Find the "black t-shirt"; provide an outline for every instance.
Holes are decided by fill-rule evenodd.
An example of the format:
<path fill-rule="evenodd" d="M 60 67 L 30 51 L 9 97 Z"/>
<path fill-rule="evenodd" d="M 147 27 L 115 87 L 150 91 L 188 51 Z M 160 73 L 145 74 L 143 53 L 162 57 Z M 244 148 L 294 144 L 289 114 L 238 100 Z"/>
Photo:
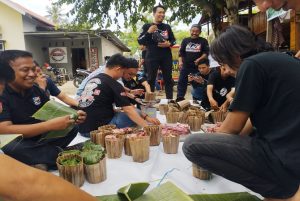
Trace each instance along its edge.
<path fill-rule="evenodd" d="M 138 39 L 138 43 L 147 47 L 146 55 L 146 59 L 159 59 L 163 58 L 167 55 L 171 56 L 171 51 L 170 47 L 163 48 L 157 46 L 158 42 L 154 40 L 153 39 L 153 33 L 149 33 L 147 32 L 149 28 L 152 24 L 144 24 L 142 28 L 142 32 L 140 35 Z M 171 28 L 168 24 L 162 23 L 158 24 L 157 23 L 158 31 L 157 31 L 165 40 L 170 42 L 172 47 L 176 42 L 176 40 L 173 33 Z"/>
<path fill-rule="evenodd" d="M 200 37 L 193 39 L 190 37 L 183 39 L 179 52 L 179 56 L 182 57 L 183 61 L 185 67 L 194 67 L 196 68 L 194 61 L 202 56 L 202 54 L 209 54 L 209 48 L 208 41 L 205 39 L 201 37 Z"/>
<path fill-rule="evenodd" d="M 126 87 L 133 90 L 136 89 L 144 89 L 145 91 L 145 87 L 141 84 L 146 81 L 147 81 L 146 77 L 145 77 L 144 73 L 140 72 L 138 72 L 137 76 L 129 81 L 127 81 L 124 79 L 122 79 L 123 82 L 125 87 Z"/>
<path fill-rule="evenodd" d="M 108 75 L 103 73 L 99 74 L 88 81 L 80 98 L 79 99 L 79 106 L 87 113 L 87 117 L 84 123 L 79 125 L 79 131 L 82 133 L 86 133 L 96 129 L 100 126 L 107 124 L 110 122 L 114 115 L 113 105 L 111 104 L 115 103 L 117 107 L 122 107 L 131 105 L 127 97 L 124 89 L 122 85 Z"/>
<path fill-rule="evenodd" d="M 30 89 L 26 91 L 24 95 L 21 94 L 15 91 L 7 84 L 3 93 L 0 97 L 0 122 L 10 121 L 14 124 L 32 124 L 41 122 L 41 121 L 32 117 L 31 116 L 45 104 L 49 99 L 45 92 L 36 85 L 35 85 Z"/>
<path fill-rule="evenodd" d="M 220 69 L 217 69 L 210 73 L 207 85 L 213 85 L 213 94 L 212 92 L 213 98 L 217 101 L 219 108 L 226 100 L 226 96 L 234 86 L 235 84 L 235 78 L 234 78 L 230 76 L 225 79 L 222 78 L 221 75 Z M 210 110 L 210 103 L 207 94 L 207 89 L 204 90 L 203 98 L 201 102 L 201 106 L 205 108 L 206 110 Z"/>
<path fill-rule="evenodd" d="M 253 150 L 257 151 L 258 158 L 268 163 L 270 168 L 276 171 L 276 164 L 273 159 L 279 159 L 281 164 L 289 170 L 300 179 L 300 87 L 300 61 L 290 56 L 280 53 L 269 52 L 259 54 L 251 57 L 244 60 L 237 75 L 236 86 L 236 92 L 234 100 L 229 108 L 232 110 L 249 112 L 252 124 L 256 127 L 256 134 L 253 140 Z"/>

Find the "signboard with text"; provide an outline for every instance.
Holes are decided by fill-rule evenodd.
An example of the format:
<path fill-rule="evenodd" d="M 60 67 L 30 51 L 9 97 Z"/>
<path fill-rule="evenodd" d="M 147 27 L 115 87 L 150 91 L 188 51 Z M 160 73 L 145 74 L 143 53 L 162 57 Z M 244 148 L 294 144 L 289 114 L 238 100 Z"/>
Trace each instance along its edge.
<path fill-rule="evenodd" d="M 49 47 L 49 53 L 50 63 L 68 63 L 67 54 L 67 48 L 65 47 Z"/>

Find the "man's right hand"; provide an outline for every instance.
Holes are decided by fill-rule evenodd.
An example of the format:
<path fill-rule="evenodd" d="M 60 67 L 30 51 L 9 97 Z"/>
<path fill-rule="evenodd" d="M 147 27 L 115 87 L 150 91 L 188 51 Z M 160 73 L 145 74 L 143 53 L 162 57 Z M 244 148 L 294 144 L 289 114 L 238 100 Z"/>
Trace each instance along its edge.
<path fill-rule="evenodd" d="M 157 25 L 151 25 L 148 30 L 147 32 L 149 33 L 153 33 L 158 29 Z"/>
<path fill-rule="evenodd" d="M 75 120 L 70 118 L 70 115 L 66 115 L 68 116 L 58 117 L 47 121 L 49 124 L 49 128 L 52 128 L 50 129 L 56 131 L 59 130 L 63 130 L 69 127 L 70 125 L 75 123 Z"/>
<path fill-rule="evenodd" d="M 211 99 L 209 100 L 211 108 L 214 110 L 219 110 L 218 103 L 213 99 Z"/>

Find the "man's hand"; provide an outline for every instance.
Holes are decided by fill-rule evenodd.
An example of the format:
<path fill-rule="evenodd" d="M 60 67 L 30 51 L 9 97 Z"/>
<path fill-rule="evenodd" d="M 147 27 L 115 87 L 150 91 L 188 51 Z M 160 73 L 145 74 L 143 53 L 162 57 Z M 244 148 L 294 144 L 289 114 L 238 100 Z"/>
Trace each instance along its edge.
<path fill-rule="evenodd" d="M 49 123 L 49 127 L 54 131 L 63 130 L 69 127 L 70 125 L 75 123 L 75 120 L 70 118 L 70 115 L 66 115 L 68 116 L 59 117 L 46 121 Z"/>
<path fill-rule="evenodd" d="M 194 61 L 195 65 L 199 65 L 198 64 L 201 60 L 203 58 L 199 58 Z"/>
<path fill-rule="evenodd" d="M 44 90 L 45 90 L 47 86 L 47 82 L 46 75 L 41 73 L 41 74 L 38 75 L 35 80 L 35 84 L 36 82 L 39 86 L 41 88 Z"/>
<path fill-rule="evenodd" d="M 172 46 L 171 45 L 169 41 L 163 41 L 165 42 L 160 42 L 158 43 L 158 47 L 165 48 Z"/>
<path fill-rule="evenodd" d="M 201 84 L 205 83 L 204 82 L 203 78 L 200 76 L 194 76 L 193 80 L 198 83 Z"/>
<path fill-rule="evenodd" d="M 225 101 L 220 107 L 219 110 L 223 112 L 227 112 L 228 106 L 228 102 Z"/>
<path fill-rule="evenodd" d="M 188 82 L 190 82 L 194 80 L 194 76 L 191 74 L 189 74 L 188 77 Z"/>
<path fill-rule="evenodd" d="M 80 124 L 84 122 L 87 116 L 86 112 L 82 111 L 83 110 L 79 110 L 77 111 L 78 117 L 76 121 L 76 124 Z"/>
<path fill-rule="evenodd" d="M 210 105 L 213 110 L 219 110 L 218 103 L 213 99 L 209 99 Z"/>
<path fill-rule="evenodd" d="M 157 25 L 151 25 L 148 30 L 147 32 L 149 33 L 153 33 L 154 32 L 158 29 Z"/>
<path fill-rule="evenodd" d="M 154 124 L 155 125 L 160 125 L 161 124 L 159 120 L 156 118 L 154 118 L 147 116 L 145 120 L 150 123 Z"/>
<path fill-rule="evenodd" d="M 140 95 L 144 94 L 144 89 L 133 89 L 135 90 L 131 90 L 130 93 L 135 95 L 142 96 Z"/>

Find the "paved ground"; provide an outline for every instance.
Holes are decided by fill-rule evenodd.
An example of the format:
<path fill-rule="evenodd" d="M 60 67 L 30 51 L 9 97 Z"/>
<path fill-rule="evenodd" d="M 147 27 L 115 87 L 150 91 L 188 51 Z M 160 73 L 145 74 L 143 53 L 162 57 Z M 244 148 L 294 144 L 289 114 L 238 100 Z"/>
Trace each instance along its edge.
<path fill-rule="evenodd" d="M 63 85 L 62 86 L 58 86 L 58 88 L 62 90 L 64 92 L 71 96 L 74 96 L 76 92 L 77 88 L 73 85 L 73 81 L 69 81 L 67 82 Z M 186 94 L 185 98 L 188 99 L 192 99 L 191 92 L 191 86 L 188 86 L 187 94 Z M 177 93 L 177 86 L 178 85 L 174 86 L 174 94 L 173 96 L 175 100 Z M 159 96 L 160 99 L 165 98 L 165 93 L 163 93 L 163 96 Z"/>

